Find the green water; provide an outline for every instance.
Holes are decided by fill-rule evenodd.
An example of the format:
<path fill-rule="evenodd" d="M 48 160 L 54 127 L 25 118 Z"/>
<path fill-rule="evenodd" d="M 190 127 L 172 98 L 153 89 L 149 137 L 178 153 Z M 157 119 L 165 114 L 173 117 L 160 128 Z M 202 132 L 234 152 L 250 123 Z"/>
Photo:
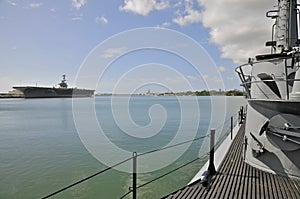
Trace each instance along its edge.
<path fill-rule="evenodd" d="M 107 167 L 92 156 L 86 149 L 78 136 L 74 122 L 72 110 L 72 99 L 11 99 L 7 100 L 1 99 L 0 105 L 0 198 L 40 198 Z M 147 139 L 137 139 L 129 136 L 119 128 L 114 120 L 111 108 L 111 97 L 95 97 L 95 104 L 96 113 L 99 123 L 108 137 L 113 140 L 114 144 L 123 149 L 129 151 L 143 152 L 165 146 L 175 136 L 174 132 L 178 129 L 181 118 L 181 111 L 177 97 L 133 97 L 130 101 L 129 111 L 134 122 L 139 125 L 147 125 L 151 120 L 148 113 L 149 108 L 156 103 L 163 106 L 167 114 L 166 122 L 159 133 Z M 54 196 L 53 198 L 119 198 L 126 193 L 131 185 L 131 173 L 115 170 L 111 170 Z M 159 198 L 187 184 L 204 163 L 199 160 L 169 175 L 143 187 L 138 190 L 138 198 Z M 198 157 L 202 141 L 197 141 L 192 144 L 179 159 L 169 166 L 153 172 L 143 173 L 138 173 L 138 186 L 181 165 Z M 197 97 L 200 111 L 200 126 L 197 130 L 197 136 L 205 135 L 209 129 L 209 125 L 218 126 L 218 119 L 211 120 L 211 99 L 207 97 Z M 244 103 L 244 99 L 239 97 L 226 97 L 227 119 L 238 111 L 239 107 Z M 190 100 L 187 96 L 180 100 Z M 100 149 L 109 153 L 108 149 L 104 148 Z M 138 165 L 139 169 L 148 165 Z"/>

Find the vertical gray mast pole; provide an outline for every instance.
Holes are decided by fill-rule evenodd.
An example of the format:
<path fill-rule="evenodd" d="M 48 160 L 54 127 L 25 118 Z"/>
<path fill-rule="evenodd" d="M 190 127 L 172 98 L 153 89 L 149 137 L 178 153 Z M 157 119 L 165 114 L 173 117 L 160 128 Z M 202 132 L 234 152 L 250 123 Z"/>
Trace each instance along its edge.
<path fill-rule="evenodd" d="M 276 25 L 275 38 L 277 45 L 277 53 L 281 53 L 281 52 L 289 50 L 291 47 L 296 46 L 296 42 L 298 41 L 297 10 L 297 0 L 281 0 L 279 1 L 278 2 L 278 17 L 276 21 Z"/>
<path fill-rule="evenodd" d="M 289 45 L 292 47 L 297 45 L 298 39 L 298 34 L 297 11 L 297 0 L 291 0 L 290 3 L 290 8 L 289 15 L 290 13 L 289 26 Z"/>

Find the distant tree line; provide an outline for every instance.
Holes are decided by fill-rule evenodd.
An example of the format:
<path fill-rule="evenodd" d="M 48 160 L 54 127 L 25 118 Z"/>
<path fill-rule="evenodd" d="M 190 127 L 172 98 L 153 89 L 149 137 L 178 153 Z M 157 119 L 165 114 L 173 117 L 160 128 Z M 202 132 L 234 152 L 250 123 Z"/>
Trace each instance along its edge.
<path fill-rule="evenodd" d="M 222 96 L 243 96 L 244 94 L 244 92 L 234 89 L 236 90 L 222 91 L 213 90 L 209 91 L 208 90 L 198 91 L 188 91 L 184 92 L 170 93 L 166 93 L 164 94 L 170 95 L 185 96 L 219 96 L 217 95 Z"/>
<path fill-rule="evenodd" d="M 203 91 L 192 91 L 174 92 L 156 93 L 151 93 L 149 92 L 145 94 L 141 93 L 142 94 L 134 94 L 133 95 L 141 96 L 241 96 L 245 95 L 244 92 L 243 92 L 239 90 L 232 90 L 224 91 L 218 90 L 220 91 L 214 90 L 209 90 L 211 91 L 205 90 L 201 90 Z M 96 96 L 105 96 L 118 95 L 122 96 L 123 95 L 132 95 L 133 94 L 128 94 L 120 94 L 102 93 L 97 93 Z"/>

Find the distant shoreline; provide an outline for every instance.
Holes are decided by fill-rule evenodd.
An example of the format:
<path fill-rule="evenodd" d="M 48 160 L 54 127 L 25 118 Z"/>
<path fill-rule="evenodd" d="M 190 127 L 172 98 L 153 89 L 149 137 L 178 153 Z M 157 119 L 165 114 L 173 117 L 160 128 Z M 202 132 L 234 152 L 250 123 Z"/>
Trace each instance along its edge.
<path fill-rule="evenodd" d="M 22 94 L 18 94 L 4 93 L 0 93 L 0 99 L 13 98 L 24 98 L 24 95 Z"/>
<path fill-rule="evenodd" d="M 137 96 L 245 96 L 245 93 L 241 91 L 237 90 L 221 91 L 212 90 L 210 91 L 202 90 L 204 91 L 193 91 L 175 92 L 156 93 L 152 93 L 148 91 L 147 93 L 133 94 L 121 94 L 103 93 L 98 93 L 94 95 L 96 96 Z"/>
<path fill-rule="evenodd" d="M 191 91 L 179 92 L 173 93 L 175 92 L 156 93 L 146 92 L 148 93 L 132 94 L 121 94 L 103 93 L 96 93 L 95 96 L 245 96 L 244 92 L 237 90 L 222 91 L 218 91 L 214 90 L 210 91 L 202 90 L 204 91 Z M 24 98 L 24 95 L 21 93 L 11 92 L 7 92 L 9 93 L 0 93 L 0 99 L 15 98 Z"/>

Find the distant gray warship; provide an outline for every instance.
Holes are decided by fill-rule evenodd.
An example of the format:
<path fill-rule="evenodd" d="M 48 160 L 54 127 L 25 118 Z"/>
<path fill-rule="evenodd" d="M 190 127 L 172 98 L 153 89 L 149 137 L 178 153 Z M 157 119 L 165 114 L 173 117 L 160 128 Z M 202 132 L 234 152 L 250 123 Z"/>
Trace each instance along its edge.
<path fill-rule="evenodd" d="M 72 88 L 68 88 L 66 77 L 65 75 L 61 76 L 63 77 L 61 81 L 58 85 L 59 85 L 59 88 L 53 87 L 47 87 L 27 86 L 14 86 L 13 88 L 18 90 L 22 92 L 23 93 L 25 98 L 62 98 L 83 97 L 90 97 L 94 95 L 95 90 L 83 89 Z"/>

